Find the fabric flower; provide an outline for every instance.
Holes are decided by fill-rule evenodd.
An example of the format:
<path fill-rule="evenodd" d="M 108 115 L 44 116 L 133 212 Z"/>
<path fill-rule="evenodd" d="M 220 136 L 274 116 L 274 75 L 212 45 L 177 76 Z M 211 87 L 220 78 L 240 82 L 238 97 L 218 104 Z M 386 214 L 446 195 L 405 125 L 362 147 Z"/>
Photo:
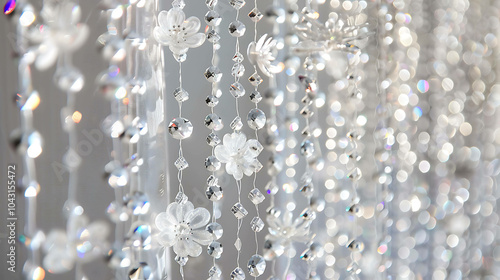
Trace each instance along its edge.
<path fill-rule="evenodd" d="M 293 220 L 293 214 L 287 210 L 281 217 L 276 217 L 272 215 L 268 215 L 267 219 L 268 225 L 268 230 L 270 234 L 266 236 L 266 243 L 264 253 L 266 259 L 270 260 L 280 256 L 290 248 L 293 241 L 298 242 L 304 242 L 308 240 L 307 236 L 309 232 L 311 222 L 303 219 L 299 217 Z"/>
<path fill-rule="evenodd" d="M 224 135 L 222 145 L 216 146 L 214 152 L 217 159 L 221 162 L 226 164 L 226 172 L 231 175 L 237 180 L 241 180 L 244 174 L 249 177 L 254 172 L 258 172 L 263 165 L 257 160 L 257 157 L 263 149 L 262 145 L 255 139 L 250 139 L 247 141 L 245 134 L 238 132 L 232 132 L 234 133 Z"/>
<path fill-rule="evenodd" d="M 257 65 L 264 74 L 270 77 L 275 73 L 279 72 L 279 67 L 270 63 L 275 60 L 275 58 L 272 52 L 277 43 L 272 37 L 267 38 L 267 34 L 265 34 L 256 42 L 251 42 L 248 47 L 247 53 L 248 53 L 249 60 L 252 64 Z"/>
<path fill-rule="evenodd" d="M 189 48 L 195 48 L 201 46 L 205 39 L 205 35 L 202 33 L 197 33 L 200 28 L 200 20 L 195 17 L 189 17 L 187 20 L 183 11 L 179 8 L 173 8 L 168 11 L 161 11 L 158 17 L 158 22 L 159 26 L 154 27 L 154 37 L 160 44 L 168 46 L 174 55 L 178 55 L 185 54 Z"/>
<path fill-rule="evenodd" d="M 175 202 L 169 204 L 165 212 L 159 213 L 155 220 L 156 227 L 160 230 L 158 237 L 158 242 L 165 247 L 173 247 L 174 252 L 180 257 L 188 257 L 186 256 L 196 257 L 200 255 L 202 251 L 201 245 L 207 245 L 211 243 L 212 239 L 212 235 L 204 229 L 210 218 L 210 214 L 208 210 L 200 207 L 195 209 L 192 203 L 188 201 L 182 204 Z"/>

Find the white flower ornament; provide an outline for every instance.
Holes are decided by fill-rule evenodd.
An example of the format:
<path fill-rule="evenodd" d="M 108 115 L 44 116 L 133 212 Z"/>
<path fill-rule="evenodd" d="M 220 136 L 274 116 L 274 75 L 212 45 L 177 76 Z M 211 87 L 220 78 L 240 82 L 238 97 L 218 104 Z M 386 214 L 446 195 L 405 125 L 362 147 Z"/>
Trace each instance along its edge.
<path fill-rule="evenodd" d="M 154 38 L 161 44 L 169 47 L 173 54 L 178 56 L 186 53 L 189 48 L 195 48 L 201 46 L 205 40 L 205 35 L 202 33 L 197 33 L 200 28 L 200 21 L 198 18 L 194 17 L 185 18 L 185 13 L 179 8 L 173 8 L 168 11 L 161 11 L 158 16 L 158 23 L 159 25 L 154 28 Z"/>
<path fill-rule="evenodd" d="M 251 42 L 248 47 L 247 53 L 249 58 L 249 60 L 252 64 L 257 65 L 264 74 L 270 77 L 275 73 L 279 72 L 279 67 L 270 63 L 276 59 L 272 52 L 277 43 L 272 37 L 267 38 L 267 34 L 265 34 L 256 42 Z"/>
<path fill-rule="evenodd" d="M 182 204 L 175 202 L 169 204 L 165 212 L 159 213 L 155 220 L 156 227 L 160 230 L 158 237 L 158 242 L 165 247 L 173 247 L 174 252 L 180 257 L 196 257 L 200 255 L 202 251 L 201 245 L 209 245 L 213 239 L 211 234 L 205 230 L 205 226 L 209 222 L 210 214 L 208 210 L 200 207 L 195 209 L 192 203 L 188 201 Z"/>
<path fill-rule="evenodd" d="M 263 146 L 255 139 L 250 139 L 247 141 L 246 135 L 238 131 L 224 136 L 222 145 L 216 146 L 214 152 L 217 159 L 221 162 L 226 164 L 226 172 L 231 175 L 237 180 L 241 180 L 244 174 L 249 177 L 254 172 L 258 172 L 263 165 L 257 160 L 257 157 L 263 149 Z"/>

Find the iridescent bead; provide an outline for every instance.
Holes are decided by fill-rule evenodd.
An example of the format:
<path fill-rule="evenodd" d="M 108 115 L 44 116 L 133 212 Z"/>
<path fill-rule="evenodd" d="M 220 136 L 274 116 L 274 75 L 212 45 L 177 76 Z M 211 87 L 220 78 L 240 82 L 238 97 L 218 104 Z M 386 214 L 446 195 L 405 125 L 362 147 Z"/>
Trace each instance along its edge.
<path fill-rule="evenodd" d="M 244 35 L 246 30 L 246 26 L 240 21 L 236 20 L 236 21 L 231 22 L 228 29 L 231 36 L 236 37 L 240 37 Z"/>
<path fill-rule="evenodd" d="M 249 260 L 247 266 L 250 275 L 256 277 L 257 277 L 263 274 L 266 268 L 266 262 L 262 256 L 258 255 L 253 255 Z"/>
<path fill-rule="evenodd" d="M 265 113 L 261 110 L 257 108 L 255 108 L 249 111 L 247 118 L 247 122 L 250 128 L 255 129 L 260 129 L 264 127 L 266 123 L 266 117 Z"/>
<path fill-rule="evenodd" d="M 179 118 L 174 118 L 170 123 L 168 128 L 169 132 L 175 139 L 180 139 L 178 140 L 185 139 L 189 137 L 190 137 L 193 131 L 193 127 L 190 121 L 189 120 L 184 118 L 178 117 Z"/>
<path fill-rule="evenodd" d="M 266 186 L 265 188 L 266 192 L 267 193 L 271 195 L 275 195 L 279 190 L 279 186 L 275 183 L 273 181 L 269 181 Z"/>

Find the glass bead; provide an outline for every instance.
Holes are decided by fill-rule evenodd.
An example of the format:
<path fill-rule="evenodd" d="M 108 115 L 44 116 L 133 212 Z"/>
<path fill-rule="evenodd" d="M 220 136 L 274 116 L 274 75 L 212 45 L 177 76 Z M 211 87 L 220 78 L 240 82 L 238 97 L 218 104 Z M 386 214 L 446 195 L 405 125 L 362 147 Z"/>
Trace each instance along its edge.
<path fill-rule="evenodd" d="M 207 179 L 207 184 L 210 186 L 218 185 L 218 178 L 213 175 L 210 175 Z"/>
<path fill-rule="evenodd" d="M 212 266 L 209 271 L 209 277 L 211 277 L 207 280 L 217 280 L 221 278 L 222 274 L 222 272 L 218 266 Z"/>
<path fill-rule="evenodd" d="M 262 256 L 255 254 L 257 255 L 254 255 L 249 259 L 247 267 L 250 275 L 254 277 L 257 277 L 263 274 L 266 268 L 266 262 Z"/>
<path fill-rule="evenodd" d="M 185 7 L 185 4 L 184 0 L 174 0 L 172 3 L 172 7 L 182 9 Z"/>
<path fill-rule="evenodd" d="M 280 257 L 284 252 L 285 248 L 280 240 L 265 240 L 263 247 L 264 258 L 267 260 L 272 260 L 276 258 L 276 257 Z"/>
<path fill-rule="evenodd" d="M 223 196 L 223 192 L 222 188 L 218 185 L 211 185 L 213 186 L 208 186 L 206 190 L 206 196 L 209 200 L 214 201 L 219 201 Z"/>
<path fill-rule="evenodd" d="M 318 88 L 316 81 L 316 80 L 313 79 L 303 75 L 299 75 L 298 77 L 300 82 L 301 82 L 304 87 L 306 92 L 313 92 L 317 90 Z"/>
<path fill-rule="evenodd" d="M 308 158 L 314 155 L 315 151 L 315 148 L 314 143 L 309 140 L 304 140 L 301 144 L 300 153 L 307 158 Z"/>
<path fill-rule="evenodd" d="M 221 38 L 218 32 L 214 30 L 210 30 L 207 34 L 206 37 L 208 41 L 212 43 L 216 43 L 219 42 L 220 38 Z"/>
<path fill-rule="evenodd" d="M 361 179 L 362 175 L 361 169 L 357 167 L 356 167 L 348 173 L 347 177 L 353 181 L 357 181 Z"/>
<path fill-rule="evenodd" d="M 130 212 L 128 206 L 127 208 L 124 204 L 120 204 L 116 201 L 112 201 L 109 205 L 106 210 L 108 216 L 114 223 L 120 222 L 128 221 Z"/>
<path fill-rule="evenodd" d="M 231 210 L 233 214 L 237 219 L 241 219 L 245 217 L 248 213 L 248 212 L 243 206 L 241 203 L 236 203 L 232 206 Z"/>
<path fill-rule="evenodd" d="M 213 113 L 207 115 L 204 122 L 205 122 L 205 126 L 209 129 L 217 131 L 222 129 L 224 125 L 223 124 L 222 120 L 217 114 Z"/>
<path fill-rule="evenodd" d="M 122 135 L 125 129 L 125 127 L 121 121 L 116 119 L 116 117 L 110 115 L 103 120 L 101 124 L 101 127 L 104 132 L 112 138 L 117 138 L 121 135 Z"/>
<path fill-rule="evenodd" d="M 251 221 L 250 225 L 252 230 L 255 232 L 259 232 L 263 229 L 265 224 L 264 224 L 263 220 L 259 217 L 254 217 Z"/>
<path fill-rule="evenodd" d="M 207 231 L 212 234 L 212 238 L 215 240 L 217 240 L 221 238 L 223 234 L 223 228 L 220 224 L 216 222 L 212 222 L 207 225 L 206 228 Z"/>
<path fill-rule="evenodd" d="M 242 247 L 242 243 L 240 238 L 238 237 L 235 242 L 234 245 L 238 252 L 239 251 L 240 251 Z"/>
<path fill-rule="evenodd" d="M 269 158 L 267 166 L 267 171 L 270 176 L 275 176 L 281 172 L 283 168 L 283 160 L 281 156 L 276 154 L 274 154 Z"/>
<path fill-rule="evenodd" d="M 207 80 L 208 81 L 212 83 L 216 82 L 220 82 L 220 81 L 222 77 L 222 73 L 218 67 L 212 65 L 205 70 L 204 75 Z"/>
<path fill-rule="evenodd" d="M 364 249 L 364 243 L 361 241 L 353 240 L 348 244 L 347 248 L 353 252 L 362 252 Z"/>
<path fill-rule="evenodd" d="M 252 102 L 257 104 L 258 103 L 262 100 L 262 96 L 260 92 L 258 91 L 253 91 L 250 95 L 249 97 Z"/>
<path fill-rule="evenodd" d="M 181 171 L 189 167 L 189 164 L 183 156 L 180 156 L 174 163 L 175 167 L 180 171 Z"/>
<path fill-rule="evenodd" d="M 322 212 L 325 208 L 325 200 L 321 198 L 316 197 L 312 197 L 310 201 L 310 205 L 311 209 L 312 209 L 316 212 Z"/>
<path fill-rule="evenodd" d="M 132 280 L 147 280 L 154 279 L 154 275 L 152 271 L 150 266 L 148 266 L 146 262 L 141 262 L 136 266 L 130 269 L 129 274 L 129 279 Z"/>
<path fill-rule="evenodd" d="M 239 63 L 235 63 L 232 68 L 231 71 L 231 75 L 234 77 L 238 78 L 243 76 L 245 72 L 245 68 L 243 64 Z"/>
<path fill-rule="evenodd" d="M 222 164 L 221 163 L 215 156 L 210 156 L 205 159 L 205 166 L 208 171 L 213 172 L 214 172 L 220 169 Z"/>
<path fill-rule="evenodd" d="M 275 183 L 273 181 L 269 181 L 271 182 L 268 182 L 265 188 L 267 194 L 271 195 L 275 195 L 279 190 L 279 186 Z"/>
<path fill-rule="evenodd" d="M 312 182 L 310 183 L 304 184 L 300 190 L 301 193 L 306 197 L 311 197 L 313 195 L 314 191 L 314 186 Z"/>
<path fill-rule="evenodd" d="M 240 9 L 247 3 L 243 0 L 229 0 L 230 5 L 235 9 L 239 10 Z"/>
<path fill-rule="evenodd" d="M 257 73 L 255 73 L 251 75 L 248 79 L 251 84 L 256 87 L 262 83 L 263 81 L 263 80 L 259 74 Z"/>
<path fill-rule="evenodd" d="M 127 194 L 124 198 L 124 202 L 127 207 L 132 214 L 135 215 L 143 215 L 148 213 L 150 206 L 150 202 L 148 196 L 144 193 L 139 191 L 135 191 L 131 194 Z"/>
<path fill-rule="evenodd" d="M 249 111 L 247 118 L 247 122 L 250 128 L 255 129 L 260 129 L 264 127 L 267 119 L 265 113 L 261 110 L 257 108 L 255 108 Z"/>
<path fill-rule="evenodd" d="M 109 185 L 113 188 L 123 187 L 123 186 L 127 185 L 129 179 L 129 175 L 127 170 L 126 169 L 121 167 L 116 167 L 110 174 L 108 178 L 108 181 Z"/>
<path fill-rule="evenodd" d="M 206 0 L 205 2 L 208 8 L 212 9 L 217 5 L 218 1 L 219 0 Z"/>
<path fill-rule="evenodd" d="M 137 222 L 133 224 L 129 233 L 128 238 L 132 245 L 132 246 L 145 250 L 149 250 L 151 247 L 151 227 L 146 223 L 141 221 L 137 221 Z"/>
<path fill-rule="evenodd" d="M 299 113 L 306 118 L 312 117 L 314 115 L 314 111 L 311 110 L 309 106 L 304 106 L 300 111 Z"/>
<path fill-rule="evenodd" d="M 131 125 L 127 127 L 124 132 L 121 136 L 121 139 L 127 144 L 136 144 L 139 140 L 140 137 L 139 130 L 136 126 Z"/>
<path fill-rule="evenodd" d="M 207 137 L 206 142 L 207 140 L 208 145 L 212 146 L 213 147 L 218 145 L 222 142 L 221 141 L 217 134 L 213 133 L 210 133 Z"/>
<path fill-rule="evenodd" d="M 354 261 L 347 266 L 346 271 L 352 274 L 354 274 L 356 275 L 361 273 L 361 268 L 360 268 L 358 263 Z"/>
<path fill-rule="evenodd" d="M 242 130 L 240 129 L 244 126 L 243 125 L 241 118 L 238 116 L 234 118 L 230 125 L 231 129 L 236 130 Z"/>
<path fill-rule="evenodd" d="M 187 262 L 190 259 L 186 256 L 187 257 L 183 257 L 176 255 L 177 256 L 173 259 L 181 266 L 185 266 Z"/>
<path fill-rule="evenodd" d="M 131 262 L 129 254 L 121 248 L 113 248 L 107 252 L 106 260 L 108 264 L 111 268 L 117 269 L 118 268 L 129 267 Z"/>
<path fill-rule="evenodd" d="M 190 137 L 193 131 L 193 127 L 190 121 L 187 119 L 180 117 L 176 118 L 174 118 L 170 123 L 168 128 L 169 132 L 173 137 L 173 138 L 181 140 Z"/>
<path fill-rule="evenodd" d="M 84 85 L 84 77 L 82 73 L 78 69 L 71 67 L 64 67 L 57 70 L 54 75 L 54 80 L 59 89 L 63 91 L 71 93 L 75 93 L 81 91 Z"/>
<path fill-rule="evenodd" d="M 355 216 L 360 217 L 362 215 L 361 211 L 362 209 L 360 205 L 356 204 L 352 204 L 346 209 L 349 214 Z"/>
<path fill-rule="evenodd" d="M 248 15 L 253 22 L 257 22 L 261 20 L 263 16 L 263 15 L 257 8 L 253 8 L 255 9 L 252 9 L 250 13 Z"/>
<path fill-rule="evenodd" d="M 183 89 L 179 87 L 174 90 L 173 94 L 175 98 L 178 102 L 183 102 L 188 100 L 189 98 L 189 93 Z"/>
<path fill-rule="evenodd" d="M 311 221 L 315 219 L 316 217 L 316 212 L 311 209 L 312 208 L 308 208 L 310 207 L 306 208 L 301 212 L 300 217 L 301 217 L 305 220 Z"/>
<path fill-rule="evenodd" d="M 205 101 L 207 105 L 207 106 L 211 107 L 215 107 L 219 103 L 219 99 L 213 95 L 209 95 L 205 100 Z"/>
<path fill-rule="evenodd" d="M 248 195 L 249 199 L 253 202 L 252 203 L 256 205 L 262 203 L 265 199 L 264 195 L 261 193 L 259 189 L 255 188 L 251 190 Z"/>
<path fill-rule="evenodd" d="M 233 97 L 237 98 L 241 97 L 245 94 L 245 90 L 242 84 L 238 82 L 232 83 L 229 90 Z"/>
<path fill-rule="evenodd" d="M 214 241 L 210 244 L 208 245 L 207 250 L 208 255 L 216 259 L 219 259 L 221 256 L 223 252 L 223 248 L 222 244 L 216 241 Z"/>
<path fill-rule="evenodd" d="M 175 202 L 181 205 L 185 204 L 188 200 L 187 194 L 186 196 L 183 192 L 178 192 L 175 198 Z"/>
<path fill-rule="evenodd" d="M 231 280 L 243 280 L 245 279 L 245 275 L 242 269 L 238 267 L 231 272 L 230 277 Z"/>
<path fill-rule="evenodd" d="M 241 63 L 244 59 L 244 57 L 240 52 L 236 52 L 232 59 L 233 61 L 237 63 Z"/>
<path fill-rule="evenodd" d="M 210 26 L 219 26 L 222 20 L 222 18 L 219 14 L 219 13 L 213 10 L 211 10 L 207 12 L 205 16 L 205 22 Z"/>
<path fill-rule="evenodd" d="M 236 21 L 231 22 L 228 29 L 231 36 L 236 37 L 240 37 L 244 35 L 246 30 L 246 26 L 240 21 L 236 20 Z"/>

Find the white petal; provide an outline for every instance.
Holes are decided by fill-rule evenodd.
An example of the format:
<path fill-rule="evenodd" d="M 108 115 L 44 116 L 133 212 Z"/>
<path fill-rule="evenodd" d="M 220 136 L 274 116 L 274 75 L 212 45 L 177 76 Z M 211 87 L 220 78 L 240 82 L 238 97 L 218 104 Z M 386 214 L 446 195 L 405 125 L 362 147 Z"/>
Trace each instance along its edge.
<path fill-rule="evenodd" d="M 290 226 L 292 225 L 292 221 L 293 215 L 291 212 L 288 211 L 284 213 L 283 218 L 283 226 L 288 227 L 286 226 Z"/>
<path fill-rule="evenodd" d="M 177 221 L 181 223 L 182 221 L 183 223 L 185 216 L 186 218 L 186 214 L 192 211 L 193 211 L 194 207 L 192 203 L 189 201 L 188 201 L 183 204 L 178 204 L 176 215 Z"/>
<path fill-rule="evenodd" d="M 211 243 L 213 238 L 212 235 L 212 234 L 205 230 L 194 230 L 191 235 L 191 239 L 196 242 L 202 245 L 207 245 Z"/>
<path fill-rule="evenodd" d="M 172 53 L 178 55 L 183 54 L 187 52 L 188 48 L 180 45 L 178 45 L 174 42 L 172 43 L 170 43 L 169 48 Z"/>
<path fill-rule="evenodd" d="M 219 145 L 215 147 L 214 153 L 216 157 L 220 162 L 225 163 L 229 162 L 231 159 L 231 157 L 228 151 L 224 145 Z"/>
<path fill-rule="evenodd" d="M 202 247 L 195 242 L 193 240 L 187 239 L 185 242 L 186 249 L 189 256 L 194 257 L 199 257 L 202 251 Z"/>
<path fill-rule="evenodd" d="M 243 133 L 231 133 L 235 136 L 233 136 L 235 148 L 236 150 L 240 150 L 240 149 L 244 148 L 247 139 L 245 134 Z"/>
<path fill-rule="evenodd" d="M 157 236 L 157 239 L 159 244 L 164 247 L 170 247 L 174 245 L 177 240 L 177 238 L 174 231 L 170 230 L 160 232 Z"/>
<path fill-rule="evenodd" d="M 185 44 L 191 48 L 196 48 L 200 46 L 204 43 L 206 36 L 202 33 L 199 33 L 195 34 L 185 38 Z"/>
<path fill-rule="evenodd" d="M 154 28 L 153 33 L 155 40 L 159 43 L 163 45 L 169 45 L 171 41 L 170 35 L 169 37 L 163 30 L 163 29 L 157 26 L 157 27 Z"/>
<path fill-rule="evenodd" d="M 157 228 L 161 231 L 169 230 L 173 228 L 177 223 L 176 218 L 169 213 L 165 212 L 162 212 L 157 215 L 155 219 L 155 224 Z"/>
<path fill-rule="evenodd" d="M 168 12 L 164 10 L 160 12 L 158 16 L 158 25 L 164 30 L 169 28 L 168 16 Z"/>
<path fill-rule="evenodd" d="M 233 161 L 231 161 L 226 164 L 226 172 L 230 175 L 232 175 L 238 172 L 238 164 Z"/>
<path fill-rule="evenodd" d="M 180 240 L 176 242 L 173 247 L 173 250 L 178 256 L 183 257 L 187 257 L 188 255 L 188 251 L 187 247 L 186 240 Z"/>
<path fill-rule="evenodd" d="M 267 36 L 267 34 L 264 34 L 258 41 L 256 45 L 256 48 L 255 49 L 259 52 L 260 52 L 263 46 Z"/>
<path fill-rule="evenodd" d="M 204 208 L 200 207 L 199 207 L 187 213 L 184 219 L 189 225 L 192 229 L 196 229 L 204 226 L 209 222 L 210 218 L 210 214 L 208 210 Z"/>
<path fill-rule="evenodd" d="M 258 58 L 258 53 L 256 50 L 256 44 L 255 42 L 251 42 L 248 47 L 247 50 L 247 55 L 250 63 L 255 65 Z"/>
<path fill-rule="evenodd" d="M 196 17 L 192 16 L 194 17 L 189 17 L 188 19 L 184 21 L 183 26 L 184 29 L 183 32 L 187 33 L 188 36 L 193 34 L 197 33 L 200 28 L 200 20 Z"/>
<path fill-rule="evenodd" d="M 169 28 L 174 26 L 177 27 L 182 26 L 183 23 L 185 19 L 185 15 L 182 9 L 177 8 L 173 8 L 169 10 L 167 16 L 167 25 Z"/>

